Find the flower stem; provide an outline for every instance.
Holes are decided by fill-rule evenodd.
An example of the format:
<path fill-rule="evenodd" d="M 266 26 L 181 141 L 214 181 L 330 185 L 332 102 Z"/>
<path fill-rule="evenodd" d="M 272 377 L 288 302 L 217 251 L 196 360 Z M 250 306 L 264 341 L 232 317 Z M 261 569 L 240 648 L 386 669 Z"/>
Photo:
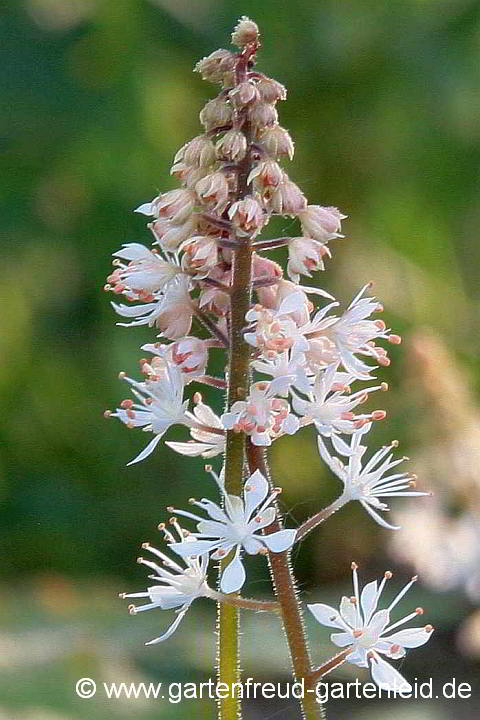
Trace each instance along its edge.
<path fill-rule="evenodd" d="M 250 238 L 244 238 L 233 254 L 232 281 L 230 297 L 230 337 L 228 369 L 227 410 L 231 408 L 234 402 L 242 399 L 247 395 L 250 376 L 249 370 L 250 346 L 243 340 L 243 330 L 246 314 L 250 308 L 252 288 L 252 247 Z M 239 653 L 239 608 L 219 601 L 218 606 L 218 644 L 217 649 L 218 679 L 232 687 L 233 682 L 240 682 Z M 227 431 L 225 461 L 225 488 L 227 492 L 236 495 L 242 494 L 245 460 L 245 434 Z M 241 716 L 240 698 L 229 697 L 219 700 L 219 717 L 223 720 L 235 720 Z M 248 160 L 243 163 L 239 173 L 239 198 L 247 193 L 247 179 L 250 168 Z M 220 564 L 221 572 L 231 557 L 227 557 Z"/>
<path fill-rule="evenodd" d="M 280 612 L 280 606 L 278 602 L 274 601 L 266 601 L 249 598 L 245 598 L 233 593 L 228 595 L 209 589 L 208 597 L 220 603 L 223 603 L 234 606 L 238 608 L 252 610 L 258 612 L 264 612 L 268 611 L 273 612 Z"/>
<path fill-rule="evenodd" d="M 313 691 L 315 684 L 312 674 L 312 669 L 301 605 L 297 596 L 296 584 L 291 565 L 289 551 L 277 553 L 269 553 L 269 561 L 271 573 L 277 599 L 280 604 L 283 623 L 291 659 L 294 677 L 296 681 L 305 681 L 305 692 L 301 702 L 302 715 L 305 720 L 317 720 L 326 717 L 323 706 L 318 702 Z M 247 451 L 250 473 L 258 470 L 272 483 L 264 449 L 249 442 Z M 282 530 L 283 525 L 278 513 L 273 523 L 265 530 L 266 534 Z"/>
<path fill-rule="evenodd" d="M 352 647 L 350 646 L 344 650 L 324 663 L 320 666 L 312 671 L 309 679 L 315 683 L 323 677 L 341 665 L 345 662 L 348 656 L 352 651 Z"/>
<path fill-rule="evenodd" d="M 295 541 L 298 542 L 304 538 L 314 529 L 347 503 L 350 498 L 344 494 L 343 494 L 328 506 L 309 518 L 298 528 Z"/>

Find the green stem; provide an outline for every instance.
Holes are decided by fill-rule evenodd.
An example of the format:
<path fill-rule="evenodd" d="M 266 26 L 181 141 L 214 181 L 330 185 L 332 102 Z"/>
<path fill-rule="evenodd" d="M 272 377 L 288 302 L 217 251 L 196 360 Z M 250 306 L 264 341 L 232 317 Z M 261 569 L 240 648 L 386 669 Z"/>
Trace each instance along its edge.
<path fill-rule="evenodd" d="M 312 668 L 301 604 L 297 596 L 296 582 L 293 573 L 290 561 L 290 553 L 288 551 L 279 553 L 269 553 L 270 568 L 276 597 L 281 607 L 282 618 L 292 664 L 294 680 L 304 682 L 305 691 L 304 696 L 301 700 L 302 717 L 306 720 L 317 720 L 326 718 L 324 707 L 317 700 L 314 692 L 315 682 L 312 676 Z M 249 442 L 247 451 L 250 473 L 258 469 L 272 484 L 264 449 Z M 273 523 L 264 531 L 267 533 L 276 532 L 284 527 L 282 521 L 277 511 L 277 516 Z"/>

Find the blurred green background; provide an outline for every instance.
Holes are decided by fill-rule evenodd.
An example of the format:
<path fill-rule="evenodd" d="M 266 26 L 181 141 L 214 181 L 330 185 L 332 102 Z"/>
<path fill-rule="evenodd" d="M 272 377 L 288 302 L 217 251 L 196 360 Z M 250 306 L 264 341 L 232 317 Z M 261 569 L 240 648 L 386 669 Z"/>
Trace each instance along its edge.
<path fill-rule="evenodd" d="M 216 496 L 200 460 L 189 460 L 163 448 L 138 467 L 124 467 L 144 445 L 144 437 L 102 417 L 126 395 L 117 371 L 137 372 L 140 345 L 153 339 L 149 330 L 118 328 L 103 287 L 113 253 L 125 242 L 150 242 L 143 219 L 131 209 L 175 185 L 168 172 L 177 147 L 199 132 L 198 112 L 216 90 L 191 73 L 195 60 L 226 44 L 238 16 L 248 14 L 258 22 L 265 37 L 258 67 L 287 85 L 288 101 L 279 107 L 281 122 L 296 139 L 296 156 L 289 172 L 313 203 L 339 206 L 350 218 L 344 223 L 346 238 L 332 245 L 334 257 L 319 282 L 345 303 L 369 279 L 386 307 L 385 320 L 406 338 L 392 353 L 392 367 L 378 374 L 392 386 L 385 403 L 390 418 L 374 431 L 378 445 L 396 436 L 413 460 L 422 459 L 422 484 L 434 491 L 445 522 L 468 512 L 477 520 L 480 506 L 478 385 L 480 380 L 478 323 L 480 104 L 480 3 L 472 0 L 335 1 L 307 0 L 292 3 L 216 0 L 12 0 L 3 11 L 0 26 L 2 213 L 2 281 L 0 475 L 0 720 L 44 720 L 215 717 L 213 703 L 77 700 L 73 690 L 76 679 L 85 675 L 103 681 L 207 679 L 214 659 L 214 610 L 200 602 L 168 645 L 144 649 L 143 642 L 159 634 L 170 618 L 159 612 L 130 619 L 116 593 L 145 587 L 145 574 L 134 562 L 141 541 L 157 539 L 155 529 L 170 502 L 182 506 L 192 494 Z M 480 564 L 480 548 L 451 542 L 453 557 L 446 573 L 453 581 L 438 579 L 419 587 L 412 606 L 424 603 L 437 632 L 430 645 L 411 653 L 403 670 L 409 678 L 431 676 L 472 682 L 477 701 L 332 703 L 329 718 L 382 718 L 387 708 L 392 720 L 473 718 L 478 701 L 480 638 L 477 594 L 464 592 L 473 568 Z M 409 538 L 400 531 L 395 542 L 354 506 L 337 515 L 296 552 L 295 565 L 305 598 L 333 602 L 348 586 L 350 561 L 355 558 L 367 579 L 389 567 L 397 570 L 393 590 L 415 569 L 415 553 L 398 553 Z M 336 495 L 339 483 L 321 465 L 312 434 L 307 431 L 274 447 L 273 464 L 293 526 Z M 280 626 L 265 616 L 245 616 L 243 668 L 261 680 L 288 678 L 288 662 Z M 297 718 L 294 705 L 256 702 L 247 705 L 246 718 Z M 251 560 L 249 593 L 268 596 L 270 581 L 255 558 Z M 318 661 L 334 653 L 326 632 L 311 626 L 313 652 Z M 435 569 L 435 558 L 425 557 L 425 567 Z M 355 677 L 343 668 L 338 678 Z M 429 526 L 428 511 L 418 525 Z"/>

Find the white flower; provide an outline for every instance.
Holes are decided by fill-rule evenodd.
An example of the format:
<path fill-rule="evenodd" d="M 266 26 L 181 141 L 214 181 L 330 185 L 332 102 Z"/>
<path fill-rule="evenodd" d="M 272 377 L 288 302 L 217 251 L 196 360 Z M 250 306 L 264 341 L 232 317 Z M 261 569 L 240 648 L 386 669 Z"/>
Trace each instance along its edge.
<path fill-rule="evenodd" d="M 161 438 L 168 428 L 175 424 L 191 424 L 187 412 L 188 400 L 183 401 L 184 386 L 182 372 L 177 366 L 166 363 L 157 369 L 157 375 L 143 382 L 138 382 L 121 373 L 121 377 L 127 381 L 132 387 L 132 392 L 137 399 L 136 403 L 129 399 L 123 401 L 113 414 L 108 412 L 108 416 L 117 418 L 130 428 L 141 427 L 144 432 L 152 432 L 154 437 L 137 457 L 127 464 L 131 465 L 140 462 L 153 452 Z"/>
<path fill-rule="evenodd" d="M 163 294 L 155 295 L 157 301 L 141 305 L 131 306 L 112 304 L 116 312 L 123 317 L 136 318 L 130 323 L 117 323 L 123 327 L 147 325 L 151 327 L 155 325 L 162 330 L 162 334 L 171 339 L 176 339 L 188 335 L 191 328 L 192 318 L 194 310 L 189 292 L 189 280 L 187 276 L 182 275 L 174 279 Z"/>
<path fill-rule="evenodd" d="M 375 312 L 383 309 L 374 298 L 362 296 L 370 286 L 366 285 L 355 297 L 345 313 L 339 317 L 327 315 L 328 311 L 338 303 L 332 303 L 325 307 L 315 315 L 309 327 L 305 329 L 306 336 L 309 340 L 317 338 L 325 338 L 333 343 L 338 358 L 342 363 L 346 370 L 359 379 L 370 379 L 370 373 L 373 368 L 358 358 L 357 355 L 373 357 L 378 364 L 386 366 L 390 364 L 386 351 L 381 347 L 375 346 L 375 340 L 383 338 L 394 344 L 400 343 L 400 336 L 391 334 L 382 320 L 371 320 L 367 319 Z"/>
<path fill-rule="evenodd" d="M 287 400 L 275 396 L 279 393 L 284 393 L 289 381 L 284 378 L 279 378 L 269 383 L 265 382 L 254 383 L 246 400 L 234 402 L 229 412 L 223 414 L 221 418 L 225 428 L 248 434 L 255 445 L 264 446 L 270 446 L 273 439 L 281 433 L 293 434 L 300 428 L 299 419 L 290 413 L 290 407 Z"/>
<path fill-rule="evenodd" d="M 123 245 L 122 249 L 112 255 L 119 260 L 113 261 L 117 268 L 107 279 L 114 287 L 105 286 L 117 293 L 132 292 L 137 299 L 151 298 L 155 292 L 163 290 L 181 270 L 177 264 L 164 259 L 160 256 L 157 250 L 153 251 L 138 243 L 129 243 Z M 129 260 L 128 265 L 122 264 L 121 259 Z"/>
<path fill-rule="evenodd" d="M 395 442 L 378 450 L 362 467 L 362 460 L 367 448 L 361 444 L 362 436 L 372 428 L 370 423 L 352 435 L 350 445 L 336 437 L 336 444 L 341 443 L 340 448 L 343 455 L 348 456 L 348 465 L 341 461 L 338 457 L 332 456 L 328 450 L 322 437 L 318 436 L 318 445 L 321 456 L 330 468 L 342 481 L 344 485 L 343 497 L 346 502 L 350 500 L 358 500 L 375 521 L 385 528 L 390 529 L 399 529 L 399 527 L 389 524 L 379 515 L 378 511 L 389 511 L 388 505 L 378 499 L 383 498 L 425 496 L 430 493 L 413 490 L 416 484 L 416 477 L 404 472 L 387 474 L 407 458 L 401 458 L 394 460 L 391 451 L 398 444 Z"/>
<path fill-rule="evenodd" d="M 274 379 L 283 379 L 286 388 L 284 392 L 279 391 L 278 394 L 286 397 L 288 393 L 288 388 L 292 387 L 297 389 L 304 394 L 308 394 L 311 390 L 311 381 L 305 370 L 305 354 L 293 350 L 289 350 L 284 352 L 267 351 L 262 355 L 260 359 L 252 362 L 252 367 L 259 372 L 270 376 Z"/>
<path fill-rule="evenodd" d="M 197 532 L 191 535 L 197 540 L 187 546 L 183 543 L 172 544 L 172 549 L 183 557 L 193 552 L 200 555 L 214 551 L 212 557 L 216 559 L 224 558 L 233 550 L 235 554 L 223 571 L 219 588 L 225 593 L 237 592 L 244 584 L 246 577 L 241 557 L 242 550 L 252 555 L 260 553 L 285 551 L 293 545 L 296 531 L 288 529 L 262 535 L 261 530 L 272 524 L 276 514 L 275 508 L 270 506 L 280 492 L 278 488 L 269 493 L 268 482 L 258 470 L 250 476 L 244 487 L 243 498 L 226 493 L 221 482 L 214 476 L 224 497 L 225 509 L 208 499 L 192 500 L 190 502 L 205 511 L 210 519 L 205 520 L 195 514 L 170 508 L 171 511 L 197 521 Z"/>
<path fill-rule="evenodd" d="M 330 636 L 331 641 L 341 648 L 351 646 L 352 652 L 346 657 L 347 661 L 361 667 L 370 667 L 373 681 L 381 688 L 396 692 L 409 692 L 412 688 L 399 672 L 380 656 L 383 655 L 392 659 L 399 659 L 406 655 L 405 649 L 418 647 L 428 642 L 433 630 L 433 626 L 414 627 L 387 634 L 424 612 L 419 608 L 390 625 L 390 613 L 417 580 L 416 576 L 401 590 L 387 608 L 377 611 L 378 603 L 387 579 L 392 578 L 392 573 L 386 572 L 380 584 L 375 581 L 368 583 L 359 595 L 357 568 L 356 564 L 352 562 L 354 596 L 350 598 L 343 597 L 338 611 L 327 605 L 320 603 L 306 605 L 320 624 L 340 630 Z"/>
<path fill-rule="evenodd" d="M 175 632 L 190 606 L 196 598 L 208 595 L 209 591 L 207 583 L 207 570 L 209 559 L 208 553 L 193 558 L 186 553 L 182 556 L 183 566 L 173 560 L 163 552 L 153 547 L 148 543 L 144 543 L 141 547 L 153 554 L 159 560 L 153 561 L 139 558 L 138 562 L 153 570 L 154 574 L 148 577 L 158 583 L 147 588 L 146 592 L 130 593 L 121 593 L 120 598 L 145 598 L 149 600 L 146 604 L 138 606 L 130 605 L 128 610 L 132 615 L 142 611 L 159 608 L 165 610 L 176 608 L 177 617 L 164 634 L 145 644 L 150 645 L 162 642 L 170 637 Z M 188 545 L 193 539 L 188 536 L 184 537 L 183 532 L 176 520 L 172 518 L 171 523 L 176 530 L 182 544 Z M 177 538 L 161 524 L 158 528 L 164 531 L 167 544 L 177 543 Z"/>
<path fill-rule="evenodd" d="M 313 387 L 308 393 L 308 399 L 306 400 L 293 393 L 292 398 L 292 405 L 294 410 L 298 415 L 312 419 L 319 433 L 326 437 L 331 437 L 333 443 L 339 453 L 345 449 L 345 444 L 337 438 L 338 433 L 346 433 L 351 434 L 371 420 L 385 419 L 385 412 L 381 410 L 366 414 L 356 415 L 352 412 L 354 408 L 368 399 L 368 393 L 389 388 L 386 384 L 361 390 L 351 394 L 349 384 L 353 380 L 353 376 L 338 373 L 338 364 L 333 364 L 318 373 Z"/>
<path fill-rule="evenodd" d="M 193 415 L 188 414 L 197 424 L 190 427 L 190 433 L 192 440 L 188 442 L 176 442 L 168 441 L 164 443 L 177 452 L 184 455 L 192 457 L 200 456 L 206 458 L 211 458 L 225 451 L 225 433 L 222 422 L 209 406 L 203 403 L 200 393 L 195 393 L 194 400 L 196 404 L 193 410 Z"/>

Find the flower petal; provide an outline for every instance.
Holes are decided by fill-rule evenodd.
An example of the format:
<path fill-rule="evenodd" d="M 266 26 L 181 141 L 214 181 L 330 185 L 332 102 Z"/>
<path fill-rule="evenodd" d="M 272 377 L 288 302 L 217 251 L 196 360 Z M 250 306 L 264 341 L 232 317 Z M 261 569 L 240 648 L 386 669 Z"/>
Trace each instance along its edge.
<path fill-rule="evenodd" d="M 132 460 L 126 466 L 130 466 L 139 462 L 140 462 L 150 455 L 154 450 L 159 442 L 163 434 L 159 434 L 154 437 L 142 451 Z"/>
<path fill-rule="evenodd" d="M 263 536 L 262 540 L 269 550 L 276 553 L 284 551 L 291 547 L 295 540 L 296 530 L 290 529 L 286 529 Z"/>
<path fill-rule="evenodd" d="M 428 631 L 423 627 L 417 627 L 415 628 L 410 628 L 399 631 L 390 636 L 382 638 L 392 644 L 397 644 L 405 648 L 413 648 L 418 647 L 426 643 L 431 638 L 432 630 Z"/>
<path fill-rule="evenodd" d="M 160 643 L 168 639 L 176 630 L 180 624 L 187 611 L 189 606 L 188 606 L 179 612 L 176 618 L 172 624 L 167 630 L 164 634 L 157 638 L 146 643 L 145 642 L 146 646 Z"/>
<path fill-rule="evenodd" d="M 332 607 L 322 603 L 316 603 L 312 604 L 307 604 L 308 608 L 318 622 L 327 627 L 340 628 L 344 630 L 345 626 L 341 619 L 337 610 Z"/>
<path fill-rule="evenodd" d="M 247 480 L 246 485 L 249 489 L 244 491 L 245 507 L 245 513 L 247 522 L 249 521 L 253 511 L 259 507 L 267 497 L 269 488 L 267 480 L 259 470 L 256 470 Z"/>
<path fill-rule="evenodd" d="M 220 587 L 221 591 L 227 594 L 238 591 L 243 585 L 246 579 L 246 573 L 239 555 L 237 555 L 223 571 L 220 583 Z"/>
<path fill-rule="evenodd" d="M 370 665 L 372 678 L 377 685 L 382 689 L 388 690 L 392 692 L 411 692 L 412 689 L 410 685 L 400 673 L 387 662 L 375 654 L 370 661 Z"/>

